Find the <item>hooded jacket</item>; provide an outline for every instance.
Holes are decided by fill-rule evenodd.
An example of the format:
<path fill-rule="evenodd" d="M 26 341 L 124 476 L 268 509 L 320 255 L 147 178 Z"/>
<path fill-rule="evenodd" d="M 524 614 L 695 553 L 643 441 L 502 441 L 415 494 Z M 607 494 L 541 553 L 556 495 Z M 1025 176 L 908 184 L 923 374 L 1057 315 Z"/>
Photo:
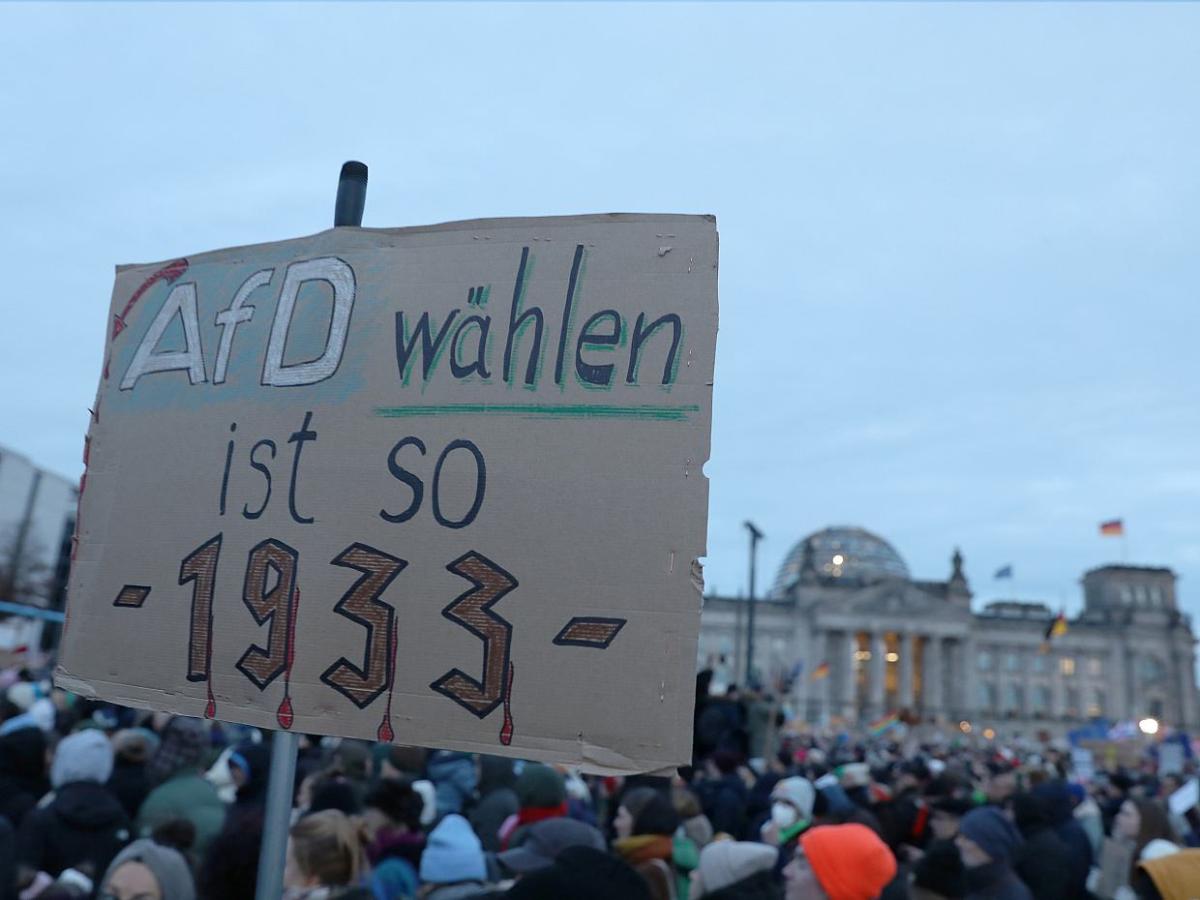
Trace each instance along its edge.
<path fill-rule="evenodd" d="M 0 815 L 7 819 L 14 828 L 18 828 L 26 815 L 51 788 L 46 771 L 46 755 L 47 745 L 44 733 L 35 726 L 16 730 L 0 736 Z"/>
<path fill-rule="evenodd" d="M 131 839 L 131 825 L 127 815 L 117 799 L 104 785 L 89 781 L 77 781 L 62 785 L 49 800 L 27 815 L 18 833 L 17 859 L 22 863 L 55 877 L 67 868 L 77 868 L 84 863 L 90 863 L 93 872 L 103 873 L 116 854 Z"/>
<path fill-rule="evenodd" d="M 1068 891 L 1063 896 L 1064 900 L 1087 897 L 1086 883 L 1093 861 L 1092 845 L 1085 830 L 1075 818 L 1073 806 L 1067 783 L 1060 781 L 1050 781 L 1037 786 L 1032 793 L 1044 803 L 1051 826 L 1067 848 L 1070 877 L 1068 881 Z"/>
<path fill-rule="evenodd" d="M 1058 900 L 1072 896 L 1070 882 L 1070 855 L 1067 848 L 1052 827 L 1044 805 L 1040 798 L 1027 794 L 1018 794 L 1013 799 L 1015 823 L 1025 840 L 1014 861 L 1015 872 L 1028 887 L 1036 900 Z"/>

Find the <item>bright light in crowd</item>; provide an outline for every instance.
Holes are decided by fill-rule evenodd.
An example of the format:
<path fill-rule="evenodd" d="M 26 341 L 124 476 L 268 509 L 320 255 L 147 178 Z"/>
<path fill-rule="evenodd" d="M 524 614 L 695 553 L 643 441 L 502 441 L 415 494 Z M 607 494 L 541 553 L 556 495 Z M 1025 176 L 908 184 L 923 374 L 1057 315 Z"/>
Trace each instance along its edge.
<path fill-rule="evenodd" d="M 969 722 L 964 720 L 959 723 L 959 728 L 963 733 L 970 734 L 972 730 L 972 726 Z"/>
<path fill-rule="evenodd" d="M 844 562 L 844 556 L 840 554 L 837 554 L 832 557 L 832 562 L 834 565 L 841 566 Z"/>
<path fill-rule="evenodd" d="M 989 741 L 995 739 L 995 732 L 992 728 L 988 728 L 983 731 L 983 737 Z"/>
<path fill-rule="evenodd" d="M 1139 728 L 1143 734 L 1150 735 L 1156 735 L 1159 729 L 1159 724 L 1157 720 L 1153 718 L 1145 718 L 1139 722 Z"/>
<path fill-rule="evenodd" d="M 886 653 L 886 658 L 887 662 L 893 663 L 898 662 L 899 658 L 899 654 L 895 651 Z"/>

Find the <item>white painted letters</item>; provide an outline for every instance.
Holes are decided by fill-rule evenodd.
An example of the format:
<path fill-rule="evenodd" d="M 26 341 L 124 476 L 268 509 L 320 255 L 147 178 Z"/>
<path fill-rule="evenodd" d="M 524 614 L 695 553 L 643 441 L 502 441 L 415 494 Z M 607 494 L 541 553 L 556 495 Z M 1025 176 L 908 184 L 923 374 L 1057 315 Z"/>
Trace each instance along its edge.
<path fill-rule="evenodd" d="M 193 282 L 174 286 L 138 348 L 120 386 L 120 390 L 131 390 L 142 375 L 156 372 L 186 370 L 191 384 L 206 382 L 206 377 L 198 323 L 196 286 Z M 155 353 L 155 348 L 177 313 L 180 317 L 184 329 L 185 350 Z"/>
<path fill-rule="evenodd" d="M 342 355 L 355 296 L 355 277 L 350 265 L 335 257 L 324 257 L 290 264 L 286 272 L 270 335 L 262 377 L 263 385 L 286 386 L 311 384 L 328 378 L 336 371 Z M 305 281 L 326 281 L 334 290 L 334 302 L 325 350 L 320 358 L 284 367 L 283 362 L 288 333 L 300 287 Z"/>
<path fill-rule="evenodd" d="M 212 380 L 214 384 L 220 384 L 225 381 L 234 335 L 238 324 L 248 322 L 253 318 L 255 306 L 244 306 L 245 301 L 254 290 L 269 283 L 275 269 L 263 269 L 250 276 L 239 289 L 228 309 L 218 312 L 215 321 L 222 331 Z"/>

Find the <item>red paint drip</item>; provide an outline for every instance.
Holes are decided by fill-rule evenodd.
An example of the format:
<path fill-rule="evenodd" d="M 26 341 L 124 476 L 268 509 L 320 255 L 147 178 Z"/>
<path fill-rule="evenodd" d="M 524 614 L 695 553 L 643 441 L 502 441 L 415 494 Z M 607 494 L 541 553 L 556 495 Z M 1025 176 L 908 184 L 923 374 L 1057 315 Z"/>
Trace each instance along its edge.
<path fill-rule="evenodd" d="M 501 744 L 507 746 L 511 744 L 514 732 L 514 724 L 511 711 L 511 697 L 514 671 L 514 667 L 510 660 L 508 667 L 508 675 L 503 704 L 504 712 L 504 722 L 499 737 Z"/>
<path fill-rule="evenodd" d="M 216 715 L 216 708 L 215 699 L 212 691 L 211 682 L 211 671 L 208 676 L 207 689 L 207 703 L 204 714 L 206 719 L 214 719 Z"/>
<path fill-rule="evenodd" d="M 290 730 L 294 721 L 294 712 L 290 696 L 290 676 L 295 656 L 295 633 L 296 621 L 301 592 L 297 582 L 294 588 L 290 611 L 285 670 L 284 697 L 277 711 L 277 720 L 283 729 Z"/>
<path fill-rule="evenodd" d="M 394 738 L 394 731 L 390 722 L 396 667 L 396 658 L 398 639 L 398 631 L 393 622 L 391 637 L 391 667 L 385 711 L 383 719 L 377 732 L 378 740 L 388 743 L 392 742 Z"/>

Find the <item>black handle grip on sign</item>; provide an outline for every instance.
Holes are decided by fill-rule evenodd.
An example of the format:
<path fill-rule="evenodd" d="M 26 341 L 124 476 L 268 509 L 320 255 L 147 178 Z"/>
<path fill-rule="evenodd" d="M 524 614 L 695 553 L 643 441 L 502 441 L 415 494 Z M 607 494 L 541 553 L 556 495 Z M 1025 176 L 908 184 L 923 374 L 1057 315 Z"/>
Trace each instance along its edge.
<path fill-rule="evenodd" d="M 350 226 L 355 228 L 361 226 L 364 210 L 368 176 L 368 167 L 359 161 L 346 161 L 341 169 L 335 205 L 334 227 Z"/>

